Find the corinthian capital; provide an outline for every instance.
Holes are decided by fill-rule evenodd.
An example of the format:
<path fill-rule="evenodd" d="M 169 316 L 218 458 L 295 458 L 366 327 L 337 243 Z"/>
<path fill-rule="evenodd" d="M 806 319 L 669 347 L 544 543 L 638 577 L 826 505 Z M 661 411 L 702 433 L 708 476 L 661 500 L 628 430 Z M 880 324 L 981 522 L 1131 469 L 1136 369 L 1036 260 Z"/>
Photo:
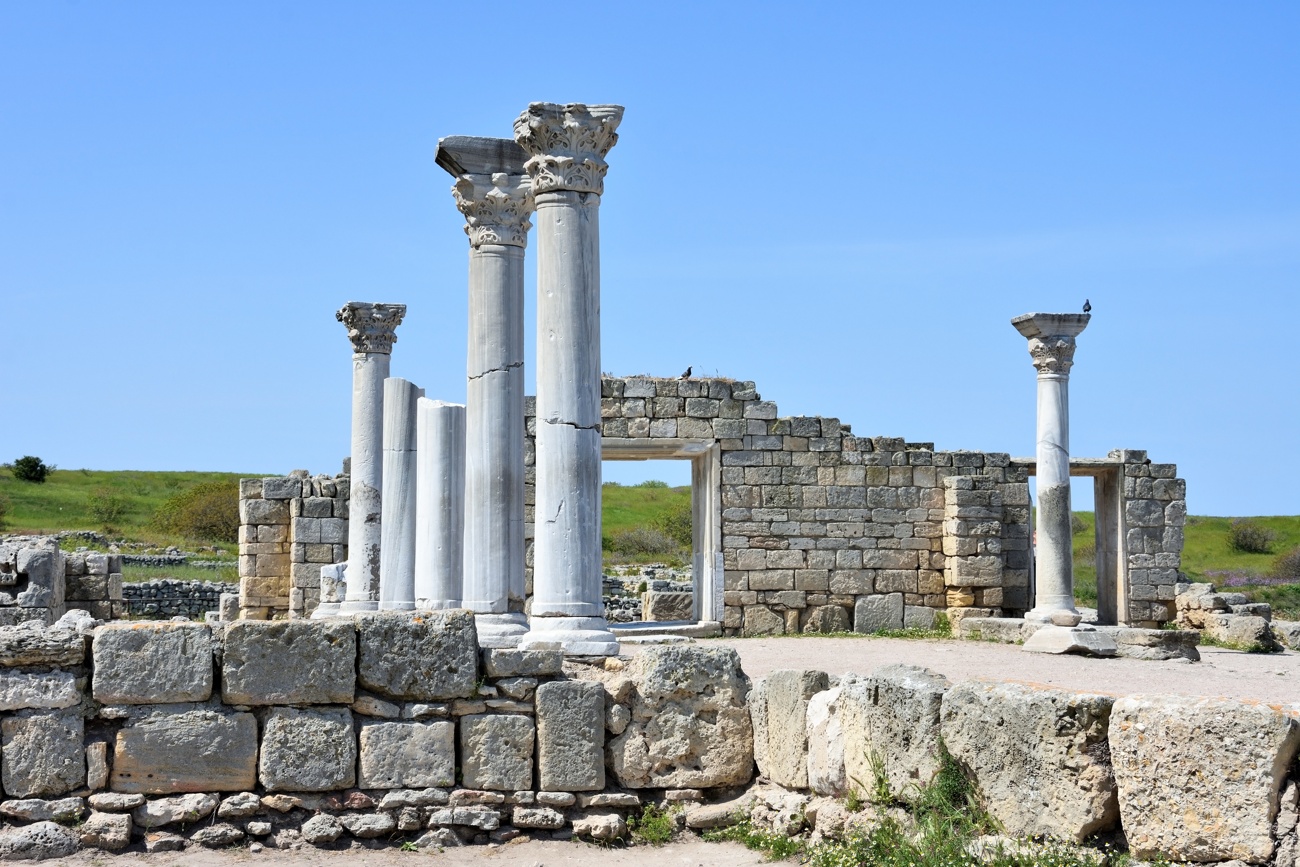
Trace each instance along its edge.
<path fill-rule="evenodd" d="M 485 244 L 495 244 L 525 247 L 534 205 L 530 180 L 527 175 L 498 172 L 490 174 L 463 174 L 452 188 L 458 209 L 467 217 L 465 229 L 472 247 L 477 248 Z"/>
<path fill-rule="evenodd" d="M 1033 363 L 1040 376 L 1068 376 L 1076 348 L 1076 336 L 1086 328 L 1090 320 L 1090 314 L 1051 314 L 1031 313 L 1014 318 L 1011 322 L 1018 331 L 1029 340 L 1029 349 Z"/>
<path fill-rule="evenodd" d="M 569 191 L 602 194 L 603 180 L 608 167 L 604 158 L 618 140 L 616 132 L 624 110 L 620 105 L 601 105 L 533 103 L 514 122 L 515 141 L 531 156 L 524 165 L 531 176 L 534 194 L 552 191 Z"/>
<path fill-rule="evenodd" d="M 1067 376 L 1072 365 L 1077 343 L 1073 337 L 1055 336 L 1029 339 L 1029 349 L 1033 365 L 1040 375 L 1052 375 Z"/>
<path fill-rule="evenodd" d="M 336 312 L 336 319 L 345 325 L 355 353 L 379 353 L 390 354 L 396 338 L 395 331 L 406 313 L 406 305 L 359 302 L 349 302 Z"/>

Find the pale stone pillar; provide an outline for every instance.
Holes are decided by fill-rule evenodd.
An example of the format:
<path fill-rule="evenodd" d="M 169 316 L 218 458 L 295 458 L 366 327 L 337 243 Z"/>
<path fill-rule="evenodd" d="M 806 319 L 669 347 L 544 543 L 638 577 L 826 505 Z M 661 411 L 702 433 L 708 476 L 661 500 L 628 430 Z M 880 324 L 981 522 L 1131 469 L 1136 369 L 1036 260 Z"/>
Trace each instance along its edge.
<path fill-rule="evenodd" d="M 514 122 L 515 139 L 531 155 L 526 164 L 535 197 L 538 259 L 536 490 L 533 597 L 529 632 L 521 647 L 559 643 L 569 655 L 609 655 L 618 653 L 618 643 L 605 620 L 602 601 L 599 256 L 598 210 L 607 166 L 604 157 L 617 141 L 616 129 L 624 112 L 622 106 L 534 103 Z"/>
<path fill-rule="evenodd" d="M 469 321 L 465 431 L 465 548 L 463 606 L 475 612 L 480 646 L 513 648 L 528 629 L 524 613 L 524 254 L 533 206 L 530 181 L 522 168 L 527 155 L 513 140 L 448 136 L 440 141 L 436 161 L 457 179 L 452 191 L 458 208 L 467 217 L 465 230 L 469 238 Z"/>
<path fill-rule="evenodd" d="M 376 610 L 378 606 L 380 582 L 382 475 L 383 384 L 389 373 L 392 346 L 395 341 L 395 330 L 405 315 L 406 305 L 350 302 L 337 312 L 336 318 L 346 326 L 353 349 L 353 383 L 350 476 L 347 594 L 340 608 L 342 613 Z"/>
<path fill-rule="evenodd" d="M 402 378 L 389 378 L 384 381 L 383 419 L 382 533 L 379 610 L 413 610 L 415 606 L 416 446 L 416 400 L 423 396 L 423 390 Z"/>
<path fill-rule="evenodd" d="M 1025 614 L 1027 619 L 1069 626 L 1079 624 L 1080 616 L 1074 605 L 1073 590 L 1069 433 L 1068 382 L 1078 335 L 1085 329 L 1090 319 L 1089 314 L 1047 314 L 1031 313 L 1014 318 L 1011 323 L 1029 342 L 1029 350 L 1037 373 L 1037 414 L 1036 485 L 1037 489 L 1036 592 L 1033 609 Z"/>
<path fill-rule="evenodd" d="M 419 610 L 461 607 L 462 590 L 465 498 L 466 406 L 422 398 L 417 401 L 417 436 L 415 568 L 415 604 Z"/>

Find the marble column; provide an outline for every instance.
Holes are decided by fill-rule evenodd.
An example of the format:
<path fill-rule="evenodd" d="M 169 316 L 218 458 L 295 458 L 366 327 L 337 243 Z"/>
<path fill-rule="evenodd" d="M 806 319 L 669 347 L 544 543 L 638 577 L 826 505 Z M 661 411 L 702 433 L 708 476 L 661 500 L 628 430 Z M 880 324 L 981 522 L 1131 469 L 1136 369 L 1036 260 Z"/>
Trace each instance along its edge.
<path fill-rule="evenodd" d="M 406 305 L 350 302 L 337 312 L 336 318 L 346 326 L 353 349 L 353 380 L 350 476 L 347 594 L 340 608 L 341 613 L 377 610 L 380 586 L 383 406 L 383 382 L 388 377 L 395 330 L 406 313 Z"/>
<path fill-rule="evenodd" d="M 421 397 L 417 402 L 416 532 L 415 537 L 415 605 L 419 610 L 462 607 L 462 593 L 465 493 L 466 406 Z"/>
<path fill-rule="evenodd" d="M 533 205 L 530 180 L 523 170 L 526 153 L 511 139 L 449 137 L 439 141 L 437 162 L 457 179 L 452 191 L 458 208 L 465 216 L 469 245 L 469 320 L 465 430 L 465 546 L 463 606 L 474 611 L 480 646 L 515 647 L 528 628 L 524 612 L 524 256 Z"/>
<path fill-rule="evenodd" d="M 1032 361 L 1037 371 L 1037 415 L 1036 482 L 1037 494 L 1036 589 L 1033 609 L 1026 613 L 1026 619 L 1063 626 L 1079 624 L 1080 616 L 1074 605 L 1073 588 L 1070 472 L 1068 382 L 1076 346 L 1076 337 L 1087 327 L 1090 314 L 1051 314 L 1031 313 L 1014 318 L 1011 323 L 1028 341 Z"/>
<path fill-rule="evenodd" d="M 389 378 L 384 381 L 383 417 L 383 461 L 382 474 L 380 587 L 379 610 L 413 610 L 415 606 L 416 457 L 416 400 L 423 396 L 423 390 L 402 378 Z"/>
<path fill-rule="evenodd" d="M 534 103 L 514 122 L 515 139 L 530 156 L 525 167 L 531 177 L 536 209 L 538 273 L 536 489 L 533 596 L 529 632 L 520 646 L 559 644 L 568 655 L 609 655 L 618 653 L 618 643 L 605 620 L 602 599 L 600 357 L 599 207 L 607 166 L 604 157 L 615 144 L 622 106 Z"/>

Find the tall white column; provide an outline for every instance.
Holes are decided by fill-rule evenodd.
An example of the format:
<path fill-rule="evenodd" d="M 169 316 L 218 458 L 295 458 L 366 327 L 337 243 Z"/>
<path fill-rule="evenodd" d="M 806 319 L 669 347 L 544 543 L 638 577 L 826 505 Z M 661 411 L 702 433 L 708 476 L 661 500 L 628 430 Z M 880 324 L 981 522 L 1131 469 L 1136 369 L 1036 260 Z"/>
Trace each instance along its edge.
<path fill-rule="evenodd" d="M 469 327 L 467 360 L 464 606 L 475 612 L 479 644 L 486 647 L 515 647 L 528 628 L 524 613 L 524 254 L 533 206 L 530 181 L 523 169 L 526 153 L 512 140 L 451 137 L 439 141 L 437 162 L 457 179 L 452 191 L 458 208 L 465 216 L 469 244 Z"/>
<path fill-rule="evenodd" d="M 383 384 L 389 373 L 395 330 L 405 316 L 406 305 L 350 302 L 337 312 L 336 318 L 346 326 L 353 349 L 353 383 L 350 476 L 347 593 L 339 611 L 346 612 L 377 610 L 379 600 L 382 502 Z"/>
<path fill-rule="evenodd" d="M 421 609 L 461 608 L 465 502 L 466 409 L 463 405 L 446 403 L 421 397 L 417 402 L 417 430 L 415 584 L 416 608 Z"/>
<path fill-rule="evenodd" d="M 569 655 L 616 655 L 619 645 L 605 620 L 602 596 L 601 502 L 599 207 L 607 165 L 603 157 L 616 144 L 622 106 L 534 103 L 514 122 L 515 139 L 531 156 L 526 163 L 535 196 L 538 260 L 536 489 L 533 598 L 529 633 L 520 644 L 525 647 L 558 642 Z"/>
<path fill-rule="evenodd" d="M 416 455 L 416 400 L 423 396 L 423 390 L 402 378 L 389 378 L 384 381 L 383 424 L 382 526 L 379 610 L 413 610 L 415 606 Z"/>
<path fill-rule="evenodd" d="M 1066 626 L 1078 625 L 1080 616 L 1074 605 L 1073 591 L 1068 382 L 1078 335 L 1085 329 L 1090 319 L 1089 314 L 1047 314 L 1031 313 L 1014 318 L 1011 323 L 1029 342 L 1029 349 L 1037 375 L 1037 415 L 1036 482 L 1037 493 L 1036 592 L 1033 609 L 1025 614 L 1026 619 Z"/>

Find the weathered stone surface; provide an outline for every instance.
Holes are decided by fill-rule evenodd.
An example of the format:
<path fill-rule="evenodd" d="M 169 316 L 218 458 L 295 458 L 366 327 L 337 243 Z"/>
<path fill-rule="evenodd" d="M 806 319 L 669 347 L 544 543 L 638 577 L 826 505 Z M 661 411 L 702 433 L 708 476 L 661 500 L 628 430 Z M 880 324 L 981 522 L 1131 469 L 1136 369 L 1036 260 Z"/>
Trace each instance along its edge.
<path fill-rule="evenodd" d="M 904 596 L 901 592 L 882 595 L 862 596 L 856 600 L 854 612 L 854 632 L 869 634 L 883 630 L 902 629 L 904 614 Z"/>
<path fill-rule="evenodd" d="M 51 711 L 27 710 L 5 717 L 0 725 L 2 744 L 0 748 L 0 776 L 5 794 L 19 798 L 60 795 L 81 787 L 85 782 L 84 721 L 77 711 Z"/>
<path fill-rule="evenodd" d="M 808 700 L 806 714 L 807 746 L 808 750 L 807 765 L 808 788 L 817 794 L 841 796 L 848 792 L 845 761 L 845 744 L 843 724 L 844 702 L 842 695 L 844 687 L 854 679 L 847 675 L 837 686 L 817 693 Z"/>
<path fill-rule="evenodd" d="M 1044 624 L 1024 620 L 1023 618 L 968 617 L 957 619 L 957 633 L 961 638 L 973 640 L 993 641 L 1012 644 L 1024 641 L 1035 632 L 1044 628 Z"/>
<path fill-rule="evenodd" d="M 217 811 L 218 818 L 229 819 L 247 818 L 258 814 L 262 808 L 260 798 L 255 792 L 241 792 L 224 799 L 220 804 Z"/>
<path fill-rule="evenodd" d="M 93 645 L 93 692 L 95 700 L 108 704 L 158 704 L 205 701 L 211 696 L 213 683 L 213 659 L 210 629 L 204 624 L 173 622 L 136 622 L 110 623 L 95 630 Z"/>
<path fill-rule="evenodd" d="M 532 677 L 562 674 L 563 668 L 563 650 L 537 650 L 483 649 L 484 674 L 492 678 L 521 676 Z"/>
<path fill-rule="evenodd" d="M 357 748 L 351 712 L 345 709 L 313 709 L 275 708 L 269 712 L 264 722 L 263 741 L 258 765 L 260 782 L 268 791 L 289 792 L 305 792 L 326 791 L 350 787 L 354 784 Z"/>
<path fill-rule="evenodd" d="M 20 608 L 34 609 L 41 608 L 61 612 L 64 606 L 65 579 L 65 555 L 59 550 L 57 542 L 51 537 L 18 549 L 15 559 L 16 572 L 27 576 L 27 587 L 16 594 L 15 601 Z"/>
<path fill-rule="evenodd" d="M 25 826 L 0 831 L 0 860 L 42 860 L 71 856 L 80 848 L 80 839 L 76 833 L 53 822 L 44 821 Z"/>
<path fill-rule="evenodd" d="M 713 804 L 703 804 L 691 807 L 686 811 L 685 820 L 687 827 L 698 830 L 704 830 L 733 825 L 742 817 L 747 817 L 754 804 L 755 798 L 753 794 L 747 794 L 735 799 Z"/>
<path fill-rule="evenodd" d="M 1116 643 L 1118 655 L 1123 657 L 1150 660 L 1165 660 L 1182 658 L 1197 661 L 1201 658 L 1197 647 L 1201 635 L 1197 630 L 1149 629 L 1115 626 L 1097 626 L 1097 630 L 1110 636 Z"/>
<path fill-rule="evenodd" d="M 1119 817 L 1114 783 L 1105 741 L 1113 697 L 1012 683 L 964 682 L 949 689 L 942 699 L 941 732 L 948 751 L 973 775 L 985 807 L 1010 836 L 1044 836 L 1078 841 L 1112 826 Z"/>
<path fill-rule="evenodd" d="M 862 794 L 871 791 L 875 784 L 873 762 L 878 762 L 893 798 L 912 801 L 919 789 L 930 782 L 939 769 L 940 714 L 943 697 L 950 684 L 943 676 L 924 668 L 900 664 L 882 667 L 867 678 L 846 683 L 841 701 L 846 785 Z"/>
<path fill-rule="evenodd" d="M 35 620 L 18 626 L 0 626 L 0 667 L 32 666 L 70 666 L 82 664 L 85 656 L 85 643 L 75 630 L 64 628 L 43 629 Z"/>
<path fill-rule="evenodd" d="M 84 799 L 77 797 L 54 800 L 34 799 L 24 799 L 10 800 L 0 803 L 0 815 L 24 821 L 55 821 L 68 822 L 78 820 L 86 809 Z"/>
<path fill-rule="evenodd" d="M 357 644 L 356 629 L 349 620 L 328 619 L 275 621 L 236 620 L 226 628 L 222 668 L 222 695 L 225 703 L 249 705 L 350 704 L 354 699 Z"/>
<path fill-rule="evenodd" d="M 144 845 L 147 853 L 156 853 L 180 851 L 184 849 L 186 842 L 184 837 L 170 832 L 152 831 L 144 834 Z"/>
<path fill-rule="evenodd" d="M 518 828 L 541 829 L 557 829 L 565 826 L 565 819 L 562 813 L 548 807 L 536 807 L 514 806 L 512 814 L 511 824 Z"/>
<path fill-rule="evenodd" d="M 449 794 L 446 789 L 432 787 L 421 790 L 393 790 L 384 794 L 378 806 L 385 810 L 413 807 L 421 807 L 447 804 L 449 800 Z"/>
<path fill-rule="evenodd" d="M 413 614 L 403 612 L 388 612 L 357 617 L 360 634 L 358 676 L 361 686 L 387 697 L 419 701 L 432 701 L 470 697 L 473 693 L 477 675 L 478 648 L 473 616 L 467 609 Z"/>
<path fill-rule="evenodd" d="M 108 785 L 109 773 L 107 756 L 108 744 L 100 740 L 86 745 L 86 785 L 89 790 L 96 791 L 104 788 Z"/>
<path fill-rule="evenodd" d="M 235 845 L 243 841 L 245 836 L 243 831 L 229 823 L 218 823 L 197 829 L 190 837 L 191 841 L 207 848 L 223 848 Z"/>
<path fill-rule="evenodd" d="M 778 670 L 764 678 L 765 700 L 763 704 L 767 747 L 763 762 L 758 767 L 760 772 L 778 785 L 790 788 L 806 788 L 808 784 L 808 761 L 806 719 L 808 700 L 817 693 L 828 688 L 828 675 L 820 671 Z M 751 717 L 758 710 L 751 710 Z"/>
<path fill-rule="evenodd" d="M 1228 646 L 1242 650 L 1269 651 L 1276 649 L 1278 644 L 1270 627 L 1269 621 L 1262 617 L 1232 615 L 1214 613 L 1206 615 L 1204 628 L 1207 635 Z"/>
<path fill-rule="evenodd" d="M 257 721 L 251 713 L 230 712 L 206 707 L 165 706 L 131 719 L 116 735 L 111 783 L 117 792 L 152 794 L 248 790 L 256 784 L 256 762 L 258 750 Z"/>
<path fill-rule="evenodd" d="M 783 617 L 766 606 L 762 605 L 749 605 L 744 607 L 742 630 L 742 634 L 746 636 L 780 635 L 785 633 L 785 621 Z"/>
<path fill-rule="evenodd" d="M 1292 715 L 1264 704 L 1228 699 L 1173 696 L 1132 696 L 1117 699 L 1111 714 L 1109 743 L 1119 795 L 1122 823 L 1134 858 L 1150 859 L 1161 853 L 1172 861 L 1216 861 L 1236 859 L 1249 863 L 1266 863 L 1273 853 L 1272 824 L 1277 811 L 1277 795 L 1300 742 L 1300 728 Z"/>
<path fill-rule="evenodd" d="M 811 608 L 802 629 L 805 634 L 819 634 L 847 632 L 851 630 L 851 624 L 847 610 L 839 605 L 824 605 Z"/>
<path fill-rule="evenodd" d="M 126 794 L 114 792 L 104 792 L 91 795 L 89 799 L 90 806 L 93 810 L 108 812 L 128 812 L 144 804 L 146 800 L 145 796 L 141 794 Z"/>
<path fill-rule="evenodd" d="M 1070 653 L 1101 657 L 1112 657 L 1118 655 L 1118 649 L 1114 638 L 1091 627 L 1077 626 L 1071 627 L 1051 625 L 1041 628 L 1026 639 L 1022 649 L 1028 652 L 1055 654 Z"/>
<path fill-rule="evenodd" d="M 112 851 L 118 851 L 129 845 L 133 824 L 131 816 L 127 814 L 115 813 L 92 812 L 83 824 L 78 828 L 81 845 Z"/>
<path fill-rule="evenodd" d="M 643 606 L 642 621 L 651 622 L 694 621 L 694 597 L 692 592 L 666 591 L 650 591 L 642 595 Z"/>
<path fill-rule="evenodd" d="M 607 759 L 620 785 L 630 788 L 698 788 L 745 784 L 752 778 L 754 730 L 745 700 L 750 686 L 734 649 L 726 647 L 707 648 L 689 645 L 673 645 L 648 648 L 632 659 L 625 671 L 632 684 L 630 706 L 632 718 L 624 732 L 607 742 Z"/>
<path fill-rule="evenodd" d="M 364 839 L 371 839 L 390 834 L 396 830 L 396 818 L 392 813 L 381 812 L 372 814 L 346 814 L 340 817 L 340 821 L 345 829 L 353 836 Z"/>
<path fill-rule="evenodd" d="M 588 838 L 598 841 L 611 841 L 619 839 L 626 835 L 627 831 L 626 823 L 619 813 L 593 813 L 574 820 L 573 831 L 575 836 Z"/>
<path fill-rule="evenodd" d="M 471 788 L 504 791 L 531 789 L 533 785 L 533 759 L 535 736 L 535 725 L 532 718 L 519 715 L 484 715 L 463 716 L 460 721 L 460 745 L 462 773 L 464 785 Z"/>
<path fill-rule="evenodd" d="M 548 791 L 586 791 L 603 789 L 605 784 L 604 746 L 605 712 L 605 692 L 601 683 L 582 681 L 555 681 L 540 685 L 536 691 L 538 770 L 540 789 Z"/>
<path fill-rule="evenodd" d="M 1290 649 L 1300 649 L 1300 622 L 1278 620 L 1274 619 L 1270 624 L 1273 632 L 1280 644 Z"/>
<path fill-rule="evenodd" d="M 429 819 L 429 826 L 459 826 L 473 827 L 488 831 L 497 829 L 500 824 L 500 817 L 495 809 L 485 806 L 463 806 L 434 810 Z"/>
<path fill-rule="evenodd" d="M 454 723 L 448 721 L 428 722 L 379 722 L 365 721 L 360 724 L 360 759 L 358 785 L 364 789 L 383 789 L 449 786 L 455 784 L 455 746 Z"/>
<path fill-rule="evenodd" d="M 329 814 L 322 813 L 311 817 L 304 822 L 301 828 L 302 837 L 308 843 L 315 846 L 323 846 L 335 842 L 344 832 L 343 826 L 337 817 Z"/>
<path fill-rule="evenodd" d="M 136 808 L 132 814 L 135 824 L 142 828 L 150 829 L 176 823 L 192 824 L 212 813 L 218 805 L 218 799 L 214 795 L 202 793 L 194 793 L 160 798 L 146 803 Z"/>

